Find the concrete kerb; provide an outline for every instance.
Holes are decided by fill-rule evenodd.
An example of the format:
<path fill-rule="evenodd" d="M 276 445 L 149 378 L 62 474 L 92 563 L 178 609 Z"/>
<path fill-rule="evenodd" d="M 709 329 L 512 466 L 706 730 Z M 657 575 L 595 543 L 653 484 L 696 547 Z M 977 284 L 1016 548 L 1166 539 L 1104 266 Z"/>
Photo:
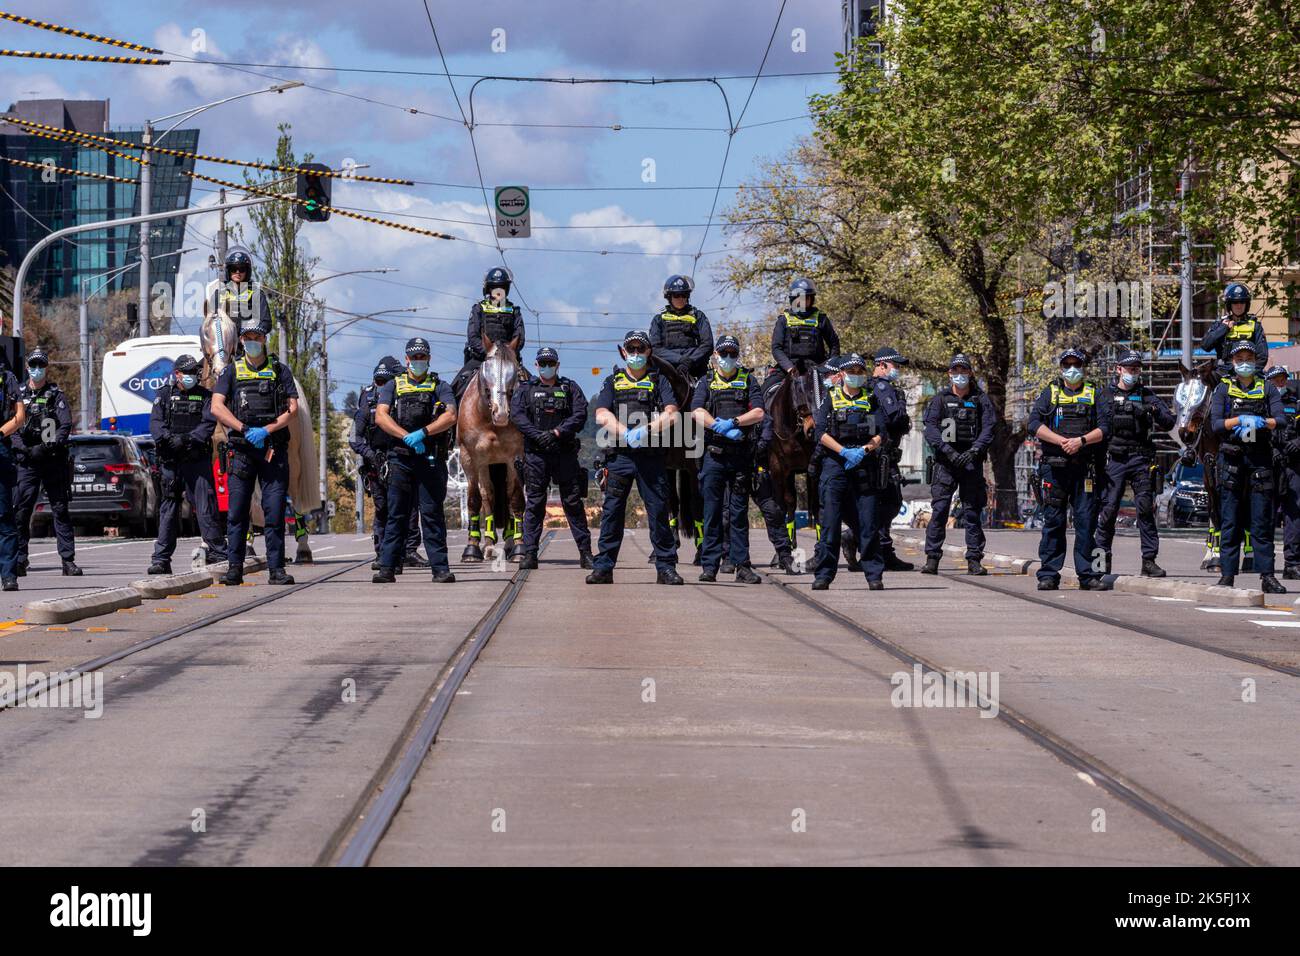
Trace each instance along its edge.
<path fill-rule="evenodd" d="M 229 567 L 227 561 L 206 566 L 203 571 L 207 573 L 212 583 L 219 583 Z M 267 565 L 265 557 L 246 558 L 243 567 L 244 576 L 266 569 Z"/>
<path fill-rule="evenodd" d="M 140 592 L 143 598 L 150 600 L 162 599 L 168 596 L 187 593 L 211 586 L 213 582 L 213 572 L 207 568 L 178 574 L 152 577 L 131 582 L 130 587 Z"/>
<path fill-rule="evenodd" d="M 59 624 L 113 612 L 119 609 L 137 606 L 143 601 L 141 592 L 132 587 L 120 587 L 89 591 L 74 595 L 31 602 L 25 606 L 23 620 L 29 624 Z"/>

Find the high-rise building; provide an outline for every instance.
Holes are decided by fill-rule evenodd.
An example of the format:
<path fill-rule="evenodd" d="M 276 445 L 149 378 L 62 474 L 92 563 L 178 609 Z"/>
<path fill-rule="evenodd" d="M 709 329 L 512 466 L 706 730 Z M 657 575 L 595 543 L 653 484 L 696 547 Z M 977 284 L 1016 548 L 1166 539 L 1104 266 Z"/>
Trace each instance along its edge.
<path fill-rule="evenodd" d="M 0 155 L 56 167 L 108 174 L 132 180 L 131 184 L 58 174 L 0 161 L 0 265 L 16 269 L 33 245 L 51 231 L 75 224 L 139 215 L 139 164 L 87 145 L 56 141 L 27 133 L 14 124 L 0 124 Z M 95 276 L 139 260 L 139 226 L 90 231 L 44 249 L 28 275 L 26 289 L 43 300 L 78 294 L 81 278 Z M 48 126 L 109 137 L 133 144 L 141 143 L 142 129 L 109 126 L 109 100 L 70 101 L 53 99 L 20 101 L 9 106 L 8 114 Z M 192 180 L 180 174 L 193 168 L 193 159 L 154 154 L 151 213 L 188 207 Z M 180 249 L 184 234 L 184 219 L 151 223 L 151 258 Z M 197 150 L 198 129 L 178 129 L 168 134 L 162 146 L 191 153 Z M 175 283 L 179 256 L 152 259 L 151 282 Z M 138 268 L 128 269 L 111 281 L 105 292 L 138 287 Z"/>
<path fill-rule="evenodd" d="M 859 40 L 868 40 L 875 59 L 879 62 L 882 47 L 875 39 L 890 7 L 888 0 L 842 0 L 842 13 L 845 55 L 854 55 L 855 42 Z"/>

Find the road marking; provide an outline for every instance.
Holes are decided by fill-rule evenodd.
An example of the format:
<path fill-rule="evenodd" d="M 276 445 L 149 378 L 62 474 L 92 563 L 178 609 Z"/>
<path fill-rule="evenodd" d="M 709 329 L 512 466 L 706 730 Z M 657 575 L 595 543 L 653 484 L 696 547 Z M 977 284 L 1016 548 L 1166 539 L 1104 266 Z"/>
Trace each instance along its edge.
<path fill-rule="evenodd" d="M 1300 622 L 1292 621 L 1262 620 L 1254 620 L 1250 622 L 1265 627 L 1300 628 Z"/>
<path fill-rule="evenodd" d="M 1290 615 L 1291 612 L 1283 610 L 1266 610 L 1258 608 L 1229 608 L 1207 607 L 1197 607 L 1196 610 L 1208 613 L 1250 615 L 1268 614 L 1269 615 Z"/>
<path fill-rule="evenodd" d="M 132 539 L 125 541 L 99 545 L 83 546 L 78 548 L 79 551 L 85 551 L 139 544 L 152 543 L 142 537 L 141 539 Z M 56 555 L 58 549 L 50 551 L 30 554 L 28 558 Z"/>
<path fill-rule="evenodd" d="M 313 549 L 313 553 L 322 553 L 328 551 L 335 550 L 336 546 L 329 546 L 329 547 Z"/>
<path fill-rule="evenodd" d="M 1180 602 L 1191 603 L 1192 599 L 1188 599 L 1172 597 L 1152 596 L 1152 600 L 1166 602 Z"/>

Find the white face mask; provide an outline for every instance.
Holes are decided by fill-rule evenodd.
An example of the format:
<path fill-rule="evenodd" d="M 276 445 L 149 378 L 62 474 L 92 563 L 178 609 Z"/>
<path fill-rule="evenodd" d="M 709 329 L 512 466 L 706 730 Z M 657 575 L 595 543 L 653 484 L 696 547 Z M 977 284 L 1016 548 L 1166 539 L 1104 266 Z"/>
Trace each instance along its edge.
<path fill-rule="evenodd" d="M 890 366 L 886 371 L 883 377 L 890 382 L 894 382 L 899 378 L 900 372 L 898 368 Z"/>
<path fill-rule="evenodd" d="M 558 367 L 554 365 L 538 365 L 538 371 L 539 377 L 544 380 L 552 380 L 558 375 Z"/>
<path fill-rule="evenodd" d="M 970 381 L 970 376 L 967 374 L 958 373 L 950 376 L 951 381 L 953 386 L 957 388 L 964 388 L 968 386 Z"/>
<path fill-rule="evenodd" d="M 412 359 L 409 363 L 409 370 L 416 378 L 422 378 L 427 374 L 429 367 L 429 360 L 416 361 Z"/>
<path fill-rule="evenodd" d="M 29 367 L 29 375 L 32 382 L 37 385 L 41 385 L 45 380 L 47 373 L 47 369 L 42 367 Z"/>
<path fill-rule="evenodd" d="M 1121 383 L 1125 388 L 1130 389 L 1137 385 L 1139 380 L 1139 375 L 1135 373 L 1126 373 L 1121 373 Z"/>
<path fill-rule="evenodd" d="M 1256 368 L 1255 363 L 1247 361 L 1248 362 L 1239 362 L 1234 364 L 1234 369 L 1237 375 L 1244 378 L 1253 376 Z"/>
<path fill-rule="evenodd" d="M 248 339 L 243 341 L 244 350 L 247 356 L 254 359 L 261 358 L 265 351 L 265 343 L 257 340 Z"/>
<path fill-rule="evenodd" d="M 844 377 L 845 384 L 851 388 L 857 389 L 862 388 L 865 383 L 866 378 L 865 374 L 846 373 Z"/>
<path fill-rule="evenodd" d="M 187 390 L 191 389 L 197 384 L 197 376 L 192 374 L 181 374 L 179 378 L 179 383 L 182 389 Z"/>
<path fill-rule="evenodd" d="M 718 363 L 719 370 L 725 374 L 731 374 L 737 370 L 739 363 L 739 358 L 727 356 L 719 356 Z"/>
<path fill-rule="evenodd" d="M 644 354 L 629 353 L 626 357 L 627 367 L 631 370 L 638 371 L 646 367 L 648 357 Z"/>
<path fill-rule="evenodd" d="M 1083 380 L 1084 374 L 1082 368 L 1072 366 L 1062 369 L 1062 378 L 1067 384 L 1074 385 L 1078 384 Z"/>

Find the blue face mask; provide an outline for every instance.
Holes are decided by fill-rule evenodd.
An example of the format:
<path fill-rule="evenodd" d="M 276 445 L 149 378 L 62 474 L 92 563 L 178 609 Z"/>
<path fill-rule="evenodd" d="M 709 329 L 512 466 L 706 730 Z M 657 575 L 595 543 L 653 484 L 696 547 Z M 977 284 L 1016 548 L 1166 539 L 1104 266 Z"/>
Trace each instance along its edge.
<path fill-rule="evenodd" d="M 257 340 L 245 340 L 243 343 L 245 354 L 249 357 L 255 359 L 261 358 L 265 353 L 265 343 Z"/>
<path fill-rule="evenodd" d="M 851 388 L 857 389 L 862 388 L 865 383 L 866 378 L 865 374 L 846 373 L 844 377 L 845 384 Z"/>
<path fill-rule="evenodd" d="M 412 375 L 418 378 L 422 378 L 427 374 L 429 367 L 429 360 L 416 361 L 412 359 L 409 363 L 409 369 Z"/>
<path fill-rule="evenodd" d="M 1248 361 L 1246 362 L 1239 362 L 1234 364 L 1234 369 L 1237 375 L 1244 378 L 1253 376 L 1256 367 L 1254 362 Z"/>
<path fill-rule="evenodd" d="M 1063 379 L 1067 384 L 1076 385 L 1083 381 L 1084 374 L 1082 368 L 1071 366 L 1063 369 L 1061 374 Z"/>
<path fill-rule="evenodd" d="M 896 381 L 899 377 L 900 373 L 899 369 L 895 367 L 890 367 L 883 376 L 887 381 L 892 382 Z"/>
<path fill-rule="evenodd" d="M 1125 388 L 1130 389 L 1137 385 L 1139 380 L 1139 375 L 1135 373 L 1121 373 L 1121 383 Z"/>
<path fill-rule="evenodd" d="M 725 374 L 729 375 L 737 370 L 739 366 L 739 361 L 737 357 L 723 356 L 719 356 L 718 363 L 719 370 Z"/>
<path fill-rule="evenodd" d="M 182 374 L 179 378 L 179 382 L 183 390 L 192 389 L 197 383 L 197 376 L 192 374 Z"/>
<path fill-rule="evenodd" d="M 47 369 L 42 367 L 29 367 L 29 373 L 30 379 L 34 384 L 39 385 L 44 382 L 47 374 Z"/>
<path fill-rule="evenodd" d="M 538 365 L 538 374 L 541 379 L 549 381 L 555 379 L 558 373 L 558 367 L 555 365 Z"/>
<path fill-rule="evenodd" d="M 954 387 L 960 388 L 964 388 L 968 386 L 970 381 L 970 376 L 967 374 L 955 374 L 950 376 L 951 381 Z"/>
<path fill-rule="evenodd" d="M 644 354 L 633 354 L 626 355 L 627 368 L 634 371 L 639 371 L 645 368 L 648 357 Z"/>

